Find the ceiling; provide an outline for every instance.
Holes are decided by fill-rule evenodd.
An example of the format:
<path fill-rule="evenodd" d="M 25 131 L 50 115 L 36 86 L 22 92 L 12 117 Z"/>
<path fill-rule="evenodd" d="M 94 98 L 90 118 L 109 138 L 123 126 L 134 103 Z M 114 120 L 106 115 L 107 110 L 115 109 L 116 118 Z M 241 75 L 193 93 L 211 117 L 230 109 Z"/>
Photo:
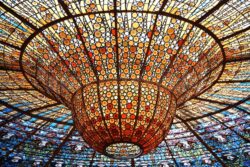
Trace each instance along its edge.
<path fill-rule="evenodd" d="M 117 0 L 118 4 L 122 4 L 113 9 L 115 3 L 111 0 L 104 1 L 100 0 L 86 1 L 70 0 L 66 1 L 52 0 L 48 1 L 40 0 L 19 0 L 15 1 L 7 0 L 0 0 L 0 7 L 0 126 L 1 165 L 6 166 L 28 166 L 32 164 L 36 166 L 73 166 L 120 166 L 130 166 L 132 162 L 109 159 L 90 148 L 81 138 L 74 126 L 70 110 L 58 101 L 52 100 L 49 95 L 44 95 L 28 80 L 20 63 L 20 58 L 29 42 L 37 33 L 42 32 L 48 27 L 64 20 L 93 13 L 127 12 L 148 13 L 179 19 L 201 28 L 212 36 L 220 46 L 225 57 L 222 72 L 218 78 L 214 78 L 213 84 L 196 96 L 192 96 L 188 102 L 178 104 L 178 109 L 169 133 L 156 150 L 149 154 L 132 160 L 136 166 L 155 166 L 159 165 L 176 166 L 250 166 L 250 146 L 249 142 L 250 132 L 249 118 L 250 106 L 250 0 L 226 0 L 220 1 L 194 0 L 156 0 L 152 1 L 148 0 L 141 4 L 141 1 L 131 0 Z"/>

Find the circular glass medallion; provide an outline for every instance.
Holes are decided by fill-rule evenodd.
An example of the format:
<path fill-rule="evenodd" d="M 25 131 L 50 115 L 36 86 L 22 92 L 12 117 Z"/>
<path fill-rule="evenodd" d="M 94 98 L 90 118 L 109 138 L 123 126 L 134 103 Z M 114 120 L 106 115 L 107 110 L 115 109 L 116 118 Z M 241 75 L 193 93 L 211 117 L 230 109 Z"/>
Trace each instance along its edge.
<path fill-rule="evenodd" d="M 106 147 L 106 154 L 111 157 L 113 158 L 120 159 L 125 159 L 134 158 L 140 156 L 142 152 L 142 150 L 138 145 L 131 143 L 115 143 Z"/>

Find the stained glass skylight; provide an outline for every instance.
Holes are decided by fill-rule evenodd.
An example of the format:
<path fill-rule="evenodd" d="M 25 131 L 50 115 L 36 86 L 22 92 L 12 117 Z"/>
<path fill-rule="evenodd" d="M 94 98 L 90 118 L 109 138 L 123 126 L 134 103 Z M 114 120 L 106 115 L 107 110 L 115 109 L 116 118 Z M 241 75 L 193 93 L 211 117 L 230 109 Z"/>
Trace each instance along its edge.
<path fill-rule="evenodd" d="M 57 0 L 49 1 L 37 0 L 19 1 L 1 0 L 0 5 L 0 109 L 1 129 L 0 127 L 1 163 L 5 166 L 31 165 L 38 166 L 60 165 L 91 166 L 229 166 L 249 166 L 249 115 L 250 27 L 249 11 L 250 2 L 246 0 L 199 1 L 151 0 L 142 1 L 138 0 L 91 0 L 87 1 L 69 0 Z M 125 157 L 133 159 L 124 161 Z"/>

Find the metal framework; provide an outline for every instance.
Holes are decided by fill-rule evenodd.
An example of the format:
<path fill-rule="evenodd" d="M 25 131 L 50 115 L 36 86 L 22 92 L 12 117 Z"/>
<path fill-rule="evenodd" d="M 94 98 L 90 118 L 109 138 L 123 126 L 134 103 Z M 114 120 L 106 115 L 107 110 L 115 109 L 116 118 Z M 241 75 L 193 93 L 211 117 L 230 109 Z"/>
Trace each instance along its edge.
<path fill-rule="evenodd" d="M 1 104 L 7 107 L 8 108 L 10 108 L 16 111 L 22 113 L 20 114 L 28 115 L 28 116 L 43 120 L 50 122 L 51 122 L 67 125 L 73 125 L 65 122 L 59 121 L 58 121 L 52 118 L 49 118 L 41 116 L 27 112 L 20 109 L 9 104 L 8 103 L 1 100 L 0 99 L 0 104 Z"/>
<path fill-rule="evenodd" d="M 96 151 L 94 151 L 92 155 L 91 160 L 89 166 L 92 167 L 94 162 L 94 159 L 96 155 Z"/>
<path fill-rule="evenodd" d="M 247 97 L 244 99 L 237 102 L 233 104 L 231 104 L 224 108 L 211 113 L 205 114 L 201 116 L 196 117 L 184 120 L 187 121 L 192 121 L 207 117 L 213 115 L 217 114 L 232 108 L 236 107 L 241 104 L 246 103 L 244 102 L 249 101 L 250 97 L 249 95 L 248 97 Z"/>
<path fill-rule="evenodd" d="M 227 166 L 217 155 L 211 148 L 202 138 L 195 130 L 193 130 L 191 126 L 184 120 L 178 116 L 175 116 L 180 120 L 181 120 L 184 125 L 185 123 L 186 128 L 192 132 L 193 134 L 204 146 L 214 157 L 223 167 L 227 167 Z"/>
<path fill-rule="evenodd" d="M 176 159 L 175 159 L 173 154 L 169 147 L 167 142 L 166 139 L 164 141 L 166 145 L 167 149 L 173 160 L 176 166 L 176 167 L 180 167 L 179 166 L 177 162 Z"/>
<path fill-rule="evenodd" d="M 62 141 L 56 150 L 54 150 L 54 151 L 49 159 L 45 165 L 45 167 L 51 166 L 50 165 L 51 163 L 54 158 L 61 150 L 61 149 L 63 146 L 69 139 L 72 135 L 75 129 L 74 125 L 69 131 L 69 132 L 66 136 Z"/>

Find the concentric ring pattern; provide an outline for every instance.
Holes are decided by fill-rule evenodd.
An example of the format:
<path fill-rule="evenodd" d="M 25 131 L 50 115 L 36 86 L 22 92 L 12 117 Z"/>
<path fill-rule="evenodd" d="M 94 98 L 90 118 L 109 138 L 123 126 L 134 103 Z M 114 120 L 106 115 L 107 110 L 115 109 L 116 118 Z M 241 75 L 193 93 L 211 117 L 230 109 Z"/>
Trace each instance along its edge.
<path fill-rule="evenodd" d="M 136 0 L 89 0 L 85 1 L 69 0 L 56 0 L 50 1 L 36 0 L 18 1 L 1 0 L 0 5 L 0 108 L 1 125 L 0 129 L 1 163 L 5 166 L 17 166 L 21 164 L 25 166 L 47 166 L 51 165 L 74 166 L 182 166 L 250 166 L 250 152 L 249 137 L 250 83 L 250 2 L 246 0 L 232 0 L 212 1 L 200 0 L 195 1 L 153 0 L 140 1 Z M 135 82 L 140 79 L 150 82 L 160 83 L 177 96 L 177 112 L 169 133 L 162 143 L 151 153 L 127 162 L 108 158 L 91 149 L 88 144 L 84 142 L 75 128 L 70 110 L 72 104 L 70 100 L 75 92 L 84 85 L 96 84 L 97 81 L 116 80 L 118 77 L 125 80 L 130 77 Z M 119 76 L 117 75 L 117 63 L 120 67 Z M 140 72 L 140 68 L 145 68 L 144 73 Z M 139 69 L 135 74 L 130 72 Z"/>

